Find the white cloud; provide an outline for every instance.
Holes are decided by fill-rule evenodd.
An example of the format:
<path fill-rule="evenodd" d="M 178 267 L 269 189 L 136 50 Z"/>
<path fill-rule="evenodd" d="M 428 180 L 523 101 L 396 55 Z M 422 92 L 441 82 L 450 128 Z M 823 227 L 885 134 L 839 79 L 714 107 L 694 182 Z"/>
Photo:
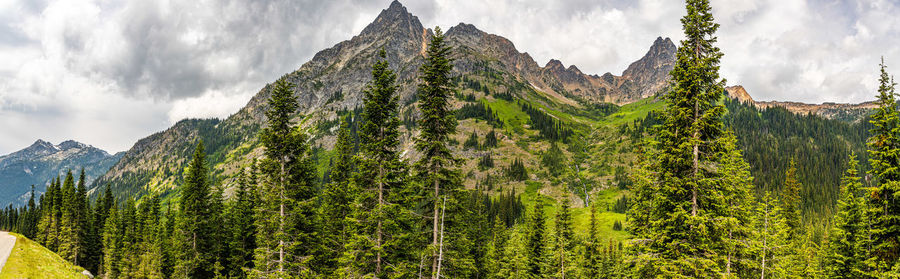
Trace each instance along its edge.
<path fill-rule="evenodd" d="M 184 117 L 226 117 L 237 110 L 266 83 L 297 68 L 318 51 L 358 34 L 390 1 L 339 0 L 331 1 L 301 0 L 174 1 L 118 0 L 0 0 L 0 79 L 0 154 L 19 149 L 39 138 L 54 141 L 75 139 L 113 151 L 128 149 L 137 139 L 163 129 Z M 715 16 L 722 26 L 717 35 L 724 53 L 722 73 L 732 84 L 743 84 L 755 98 L 815 102 L 858 102 L 873 99 L 879 58 L 884 55 L 891 70 L 900 67 L 900 12 L 900 3 L 888 0 L 859 1 L 847 0 L 712 0 Z M 403 2 L 428 27 L 439 25 L 446 29 L 460 22 L 472 23 L 483 30 L 509 38 L 521 51 L 530 53 L 541 65 L 554 58 L 592 74 L 620 73 L 632 62 L 642 56 L 657 36 L 681 38 L 682 1 L 660 0 L 576 0 L 554 1 L 530 0 L 435 0 Z"/>

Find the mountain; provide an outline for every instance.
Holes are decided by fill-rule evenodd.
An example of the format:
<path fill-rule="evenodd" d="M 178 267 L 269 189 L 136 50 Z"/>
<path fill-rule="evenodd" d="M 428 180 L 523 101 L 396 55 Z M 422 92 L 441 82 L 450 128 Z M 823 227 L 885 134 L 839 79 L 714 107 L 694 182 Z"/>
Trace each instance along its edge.
<path fill-rule="evenodd" d="M 519 52 L 510 40 L 484 32 L 469 24 L 461 23 L 446 30 L 446 41 L 453 47 L 454 71 L 462 94 L 476 95 L 480 99 L 516 109 L 518 113 L 508 120 L 515 122 L 515 131 L 520 132 L 527 126 L 518 102 L 530 102 L 543 107 L 571 111 L 581 110 L 601 102 L 624 104 L 634 102 L 655 94 L 667 85 L 667 74 L 674 64 L 675 46 L 670 39 L 657 38 L 646 55 L 630 65 L 620 77 L 607 72 L 601 76 L 584 74 L 575 65 L 564 68 L 561 62 L 552 60 L 541 68 L 527 53 Z M 420 21 L 399 2 L 395 1 L 358 35 L 321 51 L 297 70 L 280 77 L 294 84 L 300 110 L 296 118 L 311 135 L 313 146 L 329 149 L 333 142 L 338 116 L 359 107 L 363 98 L 362 89 L 370 77 L 371 66 L 379 50 L 384 49 L 392 69 L 397 75 L 401 105 L 400 115 L 405 123 L 413 123 L 418 113 L 414 108 L 416 80 L 428 40 L 434 31 L 423 27 Z M 120 197 L 144 194 L 150 192 L 167 195 L 180 183 L 181 175 L 191 151 L 199 140 L 203 140 L 216 178 L 225 179 L 262 154 L 255 137 L 265 120 L 265 104 L 272 88 L 272 83 L 265 85 L 241 110 L 223 120 L 186 120 L 176 123 L 173 127 L 138 141 L 111 170 L 93 184 L 94 189 L 109 184 Z M 505 137 L 514 148 L 503 156 L 540 156 L 513 141 L 519 137 L 528 139 L 532 134 L 514 135 L 510 133 Z M 414 125 L 406 125 L 401 145 L 409 158 L 415 158 L 411 143 Z M 488 129 L 476 121 L 461 123 L 459 137 L 478 129 Z M 455 151 L 463 157 L 481 155 L 460 149 Z M 499 93 L 512 98 L 507 101 L 491 95 Z M 589 122 L 575 123 L 589 128 Z M 319 163 L 326 167 L 327 160 Z M 466 183 L 474 183 L 474 177 Z"/>
<path fill-rule="evenodd" d="M 739 85 L 727 87 L 726 90 L 728 96 L 743 103 L 751 104 L 761 109 L 773 107 L 782 107 L 793 113 L 800 114 L 811 114 L 820 116 L 829 119 L 833 119 L 854 122 L 858 121 L 869 114 L 874 109 L 879 105 L 874 101 L 865 102 L 857 104 L 834 103 L 828 102 L 820 104 L 809 104 L 798 102 L 768 101 L 755 101 L 745 89 Z"/>
<path fill-rule="evenodd" d="M 38 140 L 29 147 L 0 157 L 0 204 L 5 206 L 11 203 L 17 205 L 24 204 L 29 197 L 31 185 L 35 185 L 35 189 L 38 194 L 43 192 L 50 180 L 59 175 L 64 175 L 67 170 L 72 170 L 77 177 L 79 169 L 84 168 L 88 182 L 92 181 L 103 174 L 122 157 L 123 153 L 112 155 L 98 148 L 71 140 L 62 142 L 58 146 L 42 140 Z"/>

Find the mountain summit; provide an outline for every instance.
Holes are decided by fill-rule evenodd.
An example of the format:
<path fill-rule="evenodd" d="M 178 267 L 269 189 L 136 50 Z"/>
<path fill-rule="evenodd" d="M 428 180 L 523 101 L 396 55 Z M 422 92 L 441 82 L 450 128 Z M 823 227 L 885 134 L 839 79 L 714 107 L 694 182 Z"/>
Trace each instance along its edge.
<path fill-rule="evenodd" d="M 64 175 L 67 170 L 72 170 L 75 175 L 83 166 L 89 183 L 106 172 L 112 165 L 116 163 L 123 153 L 112 155 L 98 148 L 72 140 L 65 141 L 57 145 L 39 139 L 29 146 L 21 150 L 0 157 L 0 204 L 5 205 L 12 203 L 21 204 L 28 200 L 32 184 L 38 194 L 44 191 L 48 182 L 58 175 Z"/>

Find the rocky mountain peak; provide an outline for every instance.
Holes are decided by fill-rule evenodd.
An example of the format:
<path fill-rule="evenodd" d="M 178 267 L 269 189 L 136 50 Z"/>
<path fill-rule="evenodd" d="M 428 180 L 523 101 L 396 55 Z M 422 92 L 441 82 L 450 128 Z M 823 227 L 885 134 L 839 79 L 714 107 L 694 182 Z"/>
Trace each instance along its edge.
<path fill-rule="evenodd" d="M 391 4 L 387 9 L 382 10 L 375 20 L 362 30 L 361 36 L 382 36 L 388 34 L 396 34 L 395 32 L 414 34 L 421 34 L 424 28 L 418 18 L 410 13 L 400 2 L 395 0 Z"/>
<path fill-rule="evenodd" d="M 51 143 L 38 138 L 33 144 L 26 148 L 20 151 L 13 153 L 7 156 L 15 156 L 19 155 L 24 156 L 37 156 L 51 154 L 59 151 L 57 147 Z"/>
<path fill-rule="evenodd" d="M 557 70 L 565 70 L 565 68 L 561 61 L 554 59 L 552 59 L 548 61 L 544 68 L 548 69 Z"/>
<path fill-rule="evenodd" d="M 624 71 L 622 76 L 626 78 L 631 79 L 641 88 L 639 93 L 642 98 L 651 96 L 664 87 L 669 77 L 669 72 L 674 68 L 675 62 L 675 57 L 677 50 L 677 46 L 668 38 L 658 37 L 645 55 L 640 59 L 632 64 Z"/>
<path fill-rule="evenodd" d="M 730 86 L 725 88 L 728 96 L 742 103 L 756 104 L 755 102 L 746 90 L 740 85 Z"/>
<path fill-rule="evenodd" d="M 57 147 L 62 150 L 67 150 L 75 148 L 80 149 L 87 148 L 88 146 L 82 143 L 72 140 L 68 140 L 59 144 Z"/>

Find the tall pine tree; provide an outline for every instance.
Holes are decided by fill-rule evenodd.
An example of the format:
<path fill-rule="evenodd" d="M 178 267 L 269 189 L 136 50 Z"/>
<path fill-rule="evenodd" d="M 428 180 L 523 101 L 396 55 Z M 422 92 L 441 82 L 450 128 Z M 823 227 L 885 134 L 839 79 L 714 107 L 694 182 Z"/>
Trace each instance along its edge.
<path fill-rule="evenodd" d="M 254 258 L 254 276 L 264 278 L 282 278 L 292 274 L 300 274 L 304 276 L 313 276 L 313 253 L 318 247 L 316 233 L 318 223 L 314 214 L 316 173 L 305 134 L 292 123 L 292 118 L 296 113 L 298 105 L 293 93 L 294 85 L 280 78 L 275 84 L 270 96 L 266 113 L 268 124 L 260 134 L 260 140 L 265 148 L 265 158 L 259 163 L 261 195 L 257 215 L 257 247 Z"/>
<path fill-rule="evenodd" d="M 343 261 L 347 269 L 343 276 L 368 276 L 385 277 L 408 276 L 415 271 L 418 255 L 412 245 L 416 243 L 410 213 L 410 203 L 415 196 L 406 183 L 407 169 L 405 163 L 400 160 L 399 145 L 398 89 L 395 84 L 396 76 L 389 67 L 384 50 L 380 50 L 378 60 L 372 65 L 372 79 L 364 89 L 363 111 L 362 115 L 363 121 L 359 135 L 360 141 L 359 171 L 354 181 L 361 192 L 357 196 L 353 216 L 355 231 L 352 244 Z M 341 177 L 349 166 L 345 166 L 337 171 L 335 180 L 347 179 Z M 343 153 L 351 152 L 349 145 L 343 148 Z M 349 163 L 339 161 L 338 166 Z"/>
<path fill-rule="evenodd" d="M 212 267 L 216 256 L 213 250 L 215 243 L 213 226 L 218 226 L 212 219 L 210 208 L 211 191 L 204 147 L 202 141 L 197 146 L 184 176 L 184 184 L 181 189 L 180 214 L 176 227 L 175 236 L 177 238 L 178 260 L 175 274 L 180 277 L 203 278 L 213 278 L 213 272 Z M 124 215 L 125 222 L 129 222 L 129 216 Z"/>
<path fill-rule="evenodd" d="M 459 185 L 459 174 L 455 167 L 458 163 L 450 151 L 448 143 L 449 137 L 456 132 L 457 120 L 450 106 L 450 101 L 454 92 L 454 84 L 451 80 L 452 62 L 450 57 L 451 47 L 446 44 L 441 29 L 437 27 L 425 54 L 425 61 L 420 70 L 421 74 L 418 89 L 419 108 L 422 113 L 419 123 L 420 133 L 415 142 L 416 150 L 422 154 L 422 158 L 416 165 L 418 174 L 424 185 L 430 188 L 431 193 L 426 196 L 431 208 L 431 218 L 432 242 L 430 248 L 432 252 L 432 278 L 438 277 L 441 264 L 440 216 L 442 200 L 456 191 Z M 451 200 L 451 206 L 457 202 Z M 454 214 L 452 209 L 450 215 Z"/>
<path fill-rule="evenodd" d="M 323 231 L 324 255 L 328 271 L 331 272 L 338 267 L 338 259 L 344 255 L 345 248 L 353 233 L 351 224 L 347 220 L 351 216 L 354 200 L 359 194 L 355 184 L 350 181 L 355 170 L 354 157 L 355 153 L 351 136 L 350 121 L 352 116 L 348 115 L 342 120 L 334 148 L 336 155 L 332 162 L 329 177 L 330 181 L 326 184 L 323 192 L 322 205 L 323 222 L 322 227 Z"/>
<path fill-rule="evenodd" d="M 865 214 L 865 201 L 861 194 L 863 186 L 858 175 L 858 163 L 855 154 L 851 154 L 848 168 L 841 180 L 841 196 L 838 202 L 838 211 L 835 217 L 833 227 L 829 236 L 829 243 L 825 258 L 826 273 L 829 278 L 865 278 L 862 262 L 866 259 L 867 255 L 865 240 L 868 235 Z"/>
<path fill-rule="evenodd" d="M 869 173 L 875 177 L 874 187 L 868 190 L 869 194 L 868 205 L 871 222 L 871 253 L 866 262 L 867 268 L 877 273 L 888 271 L 895 265 L 900 254 L 900 204 L 895 196 L 900 192 L 900 119 L 895 98 L 895 84 L 888 74 L 884 63 L 882 60 L 878 92 L 878 107 L 872 115 L 870 122 L 873 127 L 870 131 L 871 136 L 868 140 L 869 161 L 871 168 Z"/>
<path fill-rule="evenodd" d="M 636 239 L 634 249 L 637 277 L 665 277 L 674 278 L 697 277 L 719 277 L 727 271 L 729 243 L 728 236 L 730 222 L 720 222 L 724 218 L 734 218 L 728 210 L 729 204 L 723 193 L 734 192 L 733 186 L 722 183 L 721 163 L 723 158 L 718 151 L 722 148 L 723 125 L 721 119 L 725 109 L 717 102 L 721 99 L 725 81 L 720 78 L 718 72 L 722 52 L 714 45 L 717 41 L 715 33 L 719 26 L 714 21 L 708 0 L 687 0 L 687 13 L 682 20 L 685 37 L 677 51 L 675 67 L 671 72 L 673 86 L 665 96 L 667 105 L 662 124 L 656 131 L 644 170 L 640 171 L 635 191 L 635 204 L 631 208 L 631 222 Z"/>

